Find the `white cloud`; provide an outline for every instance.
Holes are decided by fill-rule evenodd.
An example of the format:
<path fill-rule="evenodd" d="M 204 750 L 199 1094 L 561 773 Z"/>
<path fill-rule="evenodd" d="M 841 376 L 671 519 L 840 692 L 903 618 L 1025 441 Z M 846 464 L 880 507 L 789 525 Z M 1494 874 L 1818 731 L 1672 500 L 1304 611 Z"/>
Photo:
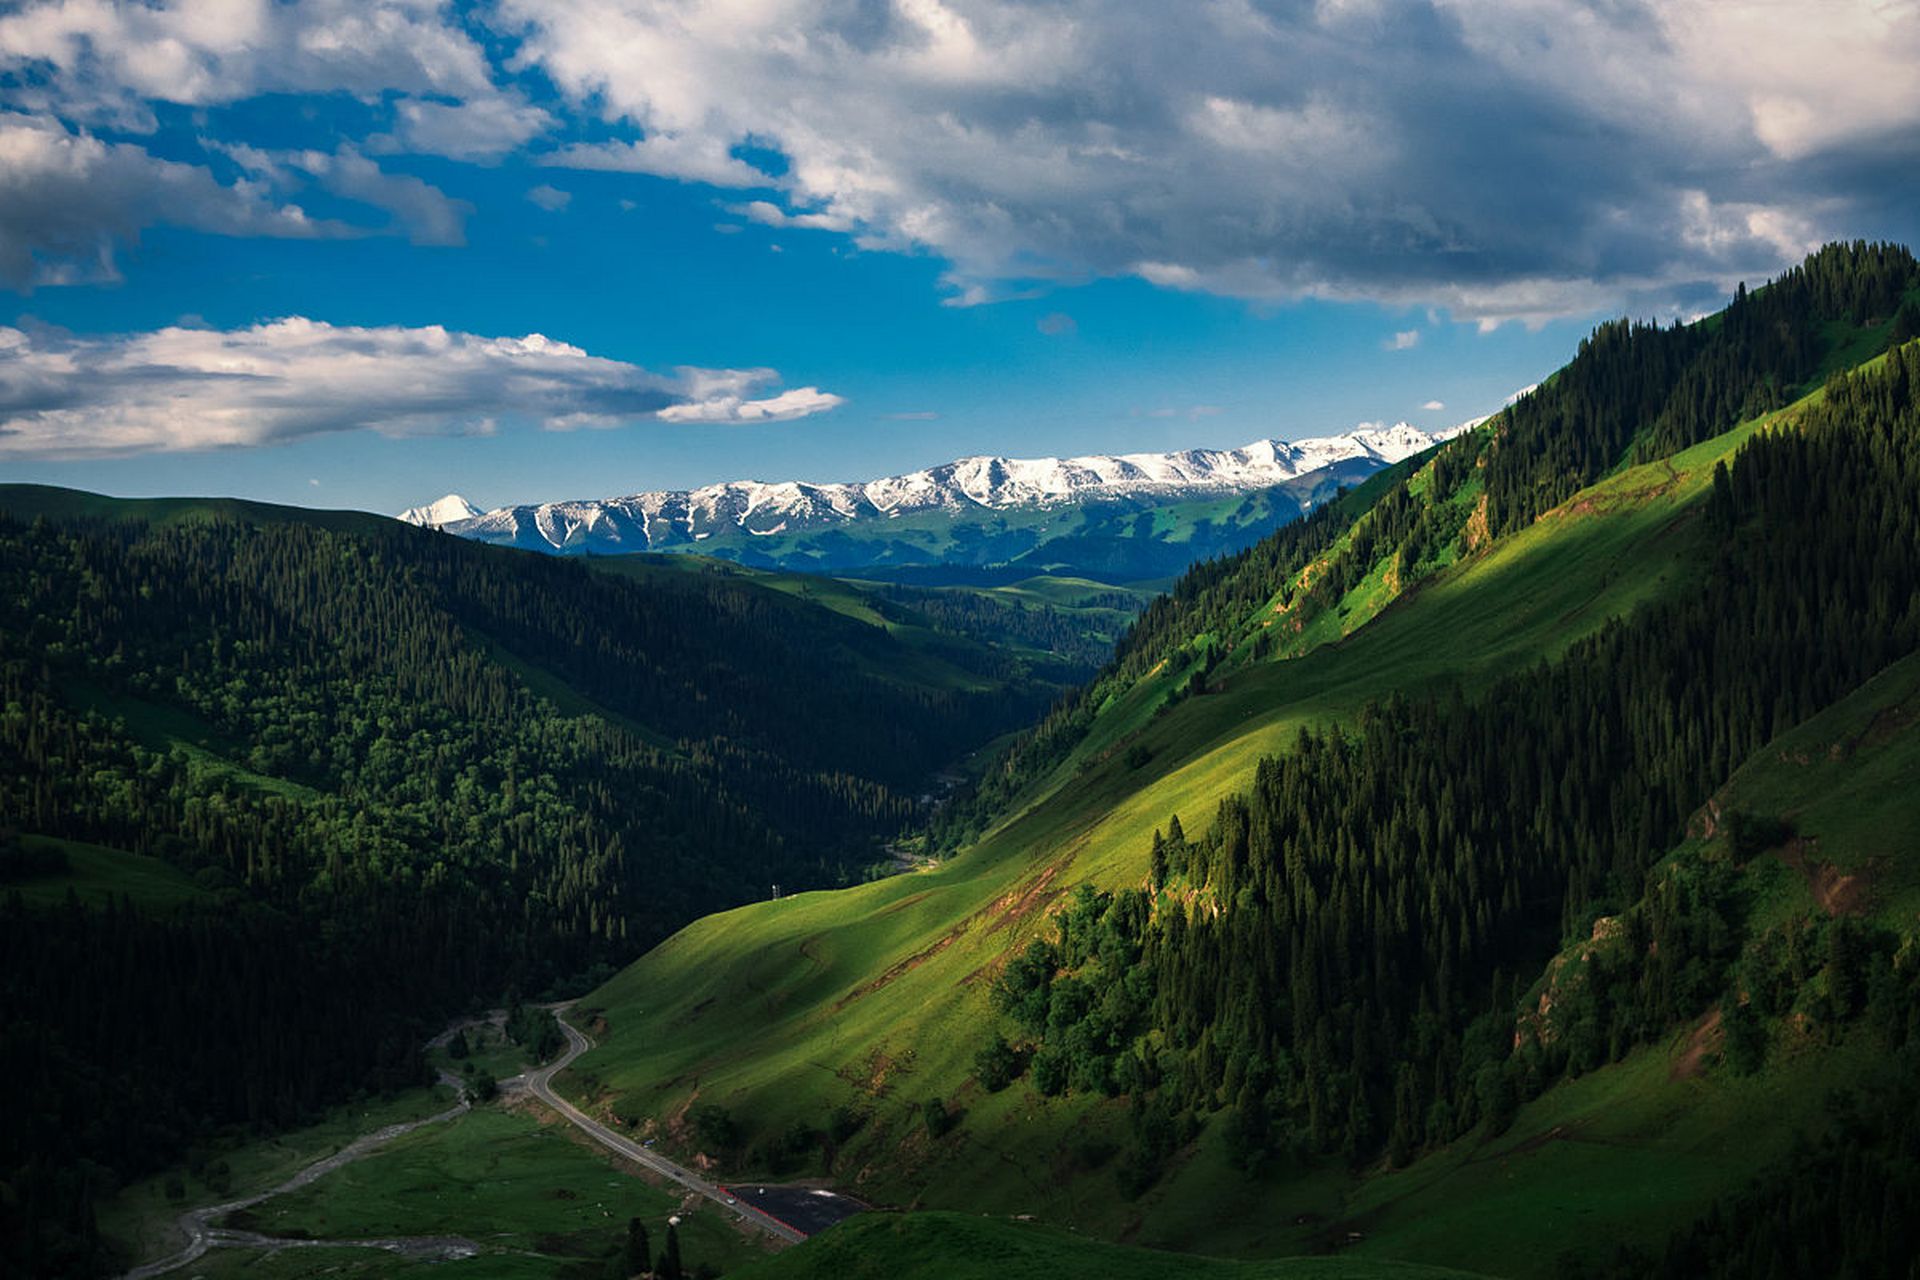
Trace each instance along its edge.
<path fill-rule="evenodd" d="M 515 150 L 554 127 L 555 122 L 550 113 L 515 96 L 503 95 L 453 103 L 416 99 L 402 99 L 395 104 L 396 128 L 391 143 L 394 148 L 484 163 Z"/>
<path fill-rule="evenodd" d="M 741 423 L 791 420 L 831 410 L 845 403 L 844 398 L 811 386 L 795 388 L 756 400 L 752 395 L 778 379 L 775 372 L 765 369 L 716 371 L 680 370 L 687 386 L 687 401 L 660 410 L 657 416 L 664 421 L 683 423 Z"/>
<path fill-rule="evenodd" d="M 1786 7 L 1749 0 L 1370 0 L 1287 7 L 1228 1 L 1196 7 L 1099 0 L 1023 6 L 982 0 L 897 0 L 888 6 L 800 0 L 500 0 L 494 21 L 522 40 L 514 66 L 543 71 L 574 109 L 643 133 L 643 142 L 570 147 L 550 159 L 778 192 L 753 218 L 832 218 L 865 247 L 942 256 L 955 303 L 1002 299 L 1035 284 L 1134 274 L 1162 285 L 1256 299 L 1357 298 L 1435 308 L 1493 325 L 1625 305 L 1668 313 L 1785 265 L 1805 240 L 1856 228 L 1847 211 L 1862 202 L 1896 210 L 1893 157 L 1851 176 L 1827 163 L 1850 147 L 1897 142 L 1892 157 L 1920 152 L 1920 8 L 1910 3 Z M 785 168 L 763 173 L 735 155 L 748 146 L 780 154 Z M 1702 225 L 1693 193 L 1705 193 L 1712 216 Z"/>
<path fill-rule="evenodd" d="M 473 209 L 468 203 L 447 197 L 441 190 L 413 176 L 385 173 L 375 163 L 348 146 L 333 152 L 304 151 L 283 156 L 284 164 L 312 175 L 331 193 L 387 211 L 415 244 L 448 246 L 465 244 L 464 222 Z"/>
<path fill-rule="evenodd" d="M 698 182 L 731 188 L 771 186 L 773 179 L 731 154 L 731 149 L 724 139 L 651 135 L 637 142 L 575 143 L 540 157 L 543 165 L 586 170 L 638 173 Z"/>
<path fill-rule="evenodd" d="M 1445 410 L 1446 406 L 1443 402 L 1437 399 L 1426 401 L 1422 406 L 1423 410 L 1432 412 Z"/>
<path fill-rule="evenodd" d="M 0 20 L 0 70 L 33 71 L 20 98 L 74 119 L 151 129 L 151 101 L 203 106 L 239 101 L 265 92 L 344 92 L 372 101 L 387 91 L 466 98 L 489 97 L 495 92 L 486 54 L 460 26 L 451 4 L 434 0 L 161 0 L 157 3 L 110 3 L 105 0 L 28 0 Z"/>
<path fill-rule="evenodd" d="M 939 256 L 950 303 L 970 306 L 1102 277 L 1136 276 L 1164 286 L 1259 300 L 1354 299 L 1432 308 L 1490 326 L 1606 308 L 1679 315 L 1788 263 L 1809 243 L 1837 234 L 1912 234 L 1911 177 L 1920 156 L 1920 10 L 1913 0 L 1846 0 L 1798 7 L 1771 0 L 1324 0 L 1290 6 L 1231 0 L 1177 7 L 1140 0 L 860 0 L 373 0 L 17 0 L 0 19 L 0 105 L 73 126 L 154 129 L 159 102 L 207 108 L 269 94 L 346 94 L 393 118 L 391 129 L 347 146 L 354 155 L 399 149 L 487 164 L 557 134 L 573 139 L 529 158 L 548 166 L 644 174 L 759 194 L 740 214 L 765 225 L 847 233 L 860 248 Z M 449 209 L 383 173 L 380 200 L 416 238 L 451 242 Z M 71 250 L 77 235 L 43 276 L 104 274 Z M 122 214 L 107 247 L 159 215 Z M 535 106 L 518 86 L 542 79 L 559 101 Z"/>
<path fill-rule="evenodd" d="M 249 181 L 223 186 L 207 169 L 160 159 L 129 143 L 110 143 L 43 117 L 0 111 L 0 279 L 19 287 L 116 279 L 115 247 L 134 238 L 143 227 L 160 222 L 221 234 L 305 238 L 352 235 L 353 229 L 336 222 L 311 219 L 296 205 L 276 202 L 263 185 Z"/>
<path fill-rule="evenodd" d="M 503 421 L 530 421 L 552 430 L 618 425 L 649 417 L 675 422 L 746 422 L 797 418 L 835 407 L 841 399 L 810 386 L 752 399 L 778 381 L 772 370 L 718 371 L 684 368 L 663 375 L 544 337 L 484 337 L 433 327 L 346 327 L 295 317 L 231 331 L 176 327 L 122 337 L 86 338 L 0 326 L 0 457 L 78 458 L 264 445 L 335 432 L 369 428 L 387 434 L 488 434 Z"/>
<path fill-rule="evenodd" d="M 572 198 L 571 193 L 558 189 L 546 184 L 540 184 L 527 191 L 527 199 L 547 212 L 557 212 L 566 208 Z"/>
<path fill-rule="evenodd" d="M 726 205 L 727 211 L 764 226 L 779 228 L 799 228 L 846 232 L 854 229 L 853 221 L 841 215 L 813 212 L 791 213 L 768 201 L 757 200 L 740 205 Z"/>
<path fill-rule="evenodd" d="M 1421 337 L 1420 330 L 1398 331 L 1382 342 L 1383 349 L 1390 351 L 1399 351 L 1411 349 L 1419 343 Z"/>

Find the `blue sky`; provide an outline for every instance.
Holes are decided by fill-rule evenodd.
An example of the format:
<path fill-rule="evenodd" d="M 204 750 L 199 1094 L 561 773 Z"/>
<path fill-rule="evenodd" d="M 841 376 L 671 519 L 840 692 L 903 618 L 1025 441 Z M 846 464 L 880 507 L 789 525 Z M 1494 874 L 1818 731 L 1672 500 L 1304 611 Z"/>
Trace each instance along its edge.
<path fill-rule="evenodd" d="M 1020 455 L 1161 449 L 1335 433 L 1369 420 L 1439 426 L 1482 413 L 1565 360 L 1598 316 L 1695 314 L 1833 236 L 1913 239 L 1920 21 L 1908 10 L 1841 6 L 1798 33 L 1761 5 L 1205 3 L 1181 20 L 1166 6 L 1093 0 L 1038 6 L 910 0 L 506 0 L 474 8 L 414 0 L 26 5 L 0 19 L 0 476 L 124 494 L 215 493 L 389 511 L 457 489 L 483 506 L 751 478 L 860 479 L 981 452 Z"/>

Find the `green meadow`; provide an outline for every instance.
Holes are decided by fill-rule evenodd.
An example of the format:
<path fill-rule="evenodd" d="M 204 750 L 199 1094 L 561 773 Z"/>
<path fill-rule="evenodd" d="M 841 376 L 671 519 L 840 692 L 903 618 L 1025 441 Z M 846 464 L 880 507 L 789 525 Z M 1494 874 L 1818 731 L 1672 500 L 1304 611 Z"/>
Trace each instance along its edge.
<path fill-rule="evenodd" d="M 970 849 L 935 868 L 847 890 L 758 904 L 696 922 L 586 999 L 581 1008 L 606 1019 L 600 1046 L 577 1063 L 570 1088 L 581 1102 L 634 1120 L 684 1152 L 696 1145 L 683 1120 L 692 1105 L 724 1105 L 748 1128 L 734 1161 L 753 1171 L 755 1142 L 800 1124 L 823 1129 L 837 1107 L 865 1118 L 859 1130 L 809 1168 L 882 1205 L 1034 1214 L 1119 1239 L 1207 1252 L 1268 1252 L 1313 1241 L 1267 1209 L 1279 1200 L 1308 1224 L 1345 1215 L 1354 1181 L 1342 1172 L 1301 1171 L 1282 1188 L 1247 1185 L 1204 1136 L 1181 1168 L 1136 1204 L 1118 1196 L 1106 1168 L 1125 1126 L 1124 1102 L 1042 1097 L 1023 1084 L 989 1095 L 971 1081 L 972 1057 L 994 1026 L 986 989 L 1005 957 L 1046 928 L 1047 908 L 1080 881 L 1107 887 L 1140 882 L 1152 833 L 1176 813 L 1194 828 L 1246 781 L 1260 756 L 1287 750 L 1301 726 L 1344 722 L 1388 692 L 1484 687 L 1502 674 L 1551 656 L 1642 603 L 1688 587 L 1697 572 L 1695 518 L 1714 466 L 1764 423 L 1752 423 L 1661 463 L 1620 471 L 1537 523 L 1387 603 L 1352 601 L 1370 621 L 1301 655 L 1220 668 L 1213 693 L 1171 701 L 1184 673 L 1160 671 L 1109 702 L 1070 758 Z M 954 1131 L 936 1139 L 921 1124 L 920 1107 L 937 1096 L 962 1115 Z M 1135 743 L 1148 751 L 1145 767 L 1125 759 Z"/>

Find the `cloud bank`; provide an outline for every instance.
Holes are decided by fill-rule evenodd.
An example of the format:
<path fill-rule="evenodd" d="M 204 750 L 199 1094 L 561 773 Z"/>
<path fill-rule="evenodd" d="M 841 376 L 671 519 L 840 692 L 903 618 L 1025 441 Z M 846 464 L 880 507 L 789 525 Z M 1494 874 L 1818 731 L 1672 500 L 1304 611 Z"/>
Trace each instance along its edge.
<path fill-rule="evenodd" d="M 1910 3 L 1786 6 L 1749 0 L 1329 0 L 1317 4 L 1227 0 L 1170 6 L 1147 0 L 895 0 L 881 5 L 819 0 L 500 0 L 497 21 L 523 40 L 514 65 L 543 72 L 578 112 L 639 131 L 643 171 L 735 187 L 747 183 L 743 147 L 778 152 L 785 167 L 756 179 L 817 225 L 849 225 L 863 246 L 942 256 L 956 302 L 988 301 L 1031 283 L 1133 275 L 1166 287 L 1261 299 L 1320 297 L 1435 306 L 1489 324 L 1609 307 L 1684 310 L 1897 206 L 1896 188 L 1920 160 L 1920 9 Z M 778 226 L 783 209 L 769 202 L 754 219 Z"/>
<path fill-rule="evenodd" d="M 663 375 L 544 337 L 486 337 L 429 327 L 342 327 L 296 317 L 229 331 L 174 327 L 124 337 L 86 338 L 0 326 L 0 457 L 67 459 L 275 444 L 325 434 L 369 428 L 390 435 L 488 433 L 507 421 L 530 421 L 554 430 L 621 425 L 649 417 L 676 423 L 765 422 L 797 418 L 834 408 L 842 399 L 809 386 L 761 396 L 780 381 L 774 371 L 678 369 Z"/>
<path fill-rule="evenodd" d="M 105 142 L 46 118 L 0 111 L 0 280 L 22 287 L 116 279 L 115 244 L 133 238 L 143 226 L 163 222 L 219 234 L 308 238 L 348 235 L 351 229 L 337 222 L 310 219 L 298 206 L 278 201 L 259 183 L 220 184 L 203 168 L 154 158 L 138 146 Z"/>
<path fill-rule="evenodd" d="M 161 217 L 242 234 L 295 234 L 287 194 L 175 171 L 126 140 L 94 137 L 158 128 L 157 104 L 205 109 L 271 94 L 348 95 L 382 123 L 332 149 L 337 158 L 413 150 L 486 165 L 515 154 L 542 165 L 649 175 L 724 189 L 727 208 L 758 224 L 850 235 L 863 248 L 940 257 L 951 302 L 966 305 L 1109 276 L 1246 299 L 1328 298 L 1436 308 L 1487 325 L 1604 309 L 1687 313 L 1787 264 L 1825 237 L 1913 232 L 1910 179 L 1920 160 L 1920 7 L 1911 0 L 1842 0 L 1817 6 L 1734 0 L 1035 0 L 502 0 L 468 6 L 433 0 L 25 0 L 0 19 L 0 107 L 111 156 L 126 193 L 65 231 L 42 217 L 9 218 L 0 269 L 97 274 L 102 250 Z M 426 242 L 454 242 L 448 216 L 417 191 L 397 225 Z M 404 197 L 338 158 L 321 185 Z"/>

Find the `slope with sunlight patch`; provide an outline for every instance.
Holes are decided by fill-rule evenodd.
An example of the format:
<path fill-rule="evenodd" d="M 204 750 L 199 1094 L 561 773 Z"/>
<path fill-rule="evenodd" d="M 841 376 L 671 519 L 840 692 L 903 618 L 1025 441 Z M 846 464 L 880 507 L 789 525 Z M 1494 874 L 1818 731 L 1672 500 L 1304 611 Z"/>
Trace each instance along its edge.
<path fill-rule="evenodd" d="M 825 1175 L 879 1204 L 1037 1215 L 1121 1241 L 1240 1254 L 1297 1254 L 1343 1245 L 1487 1270 L 1507 1253 L 1464 1227 L 1450 1256 L 1367 1197 L 1424 1169 L 1568 1149 L 1540 1117 L 1612 1105 L 1577 1089 L 1654 1060 L 1670 1022 L 1699 1016 L 1715 975 L 1594 1033 L 1602 1047 L 1520 1054 L 1510 1013 L 1555 953 L 1663 884 L 1654 862 L 1692 810 L 1766 741 L 1834 702 L 1913 646 L 1912 558 L 1856 549 L 1912 522 L 1911 348 L 1728 428 L 1738 408 L 1777 399 L 1781 368 L 1799 385 L 1821 358 L 1799 346 L 1777 368 L 1715 346 L 1711 327 L 1614 335 L 1549 383 L 1561 435 L 1518 411 L 1388 475 L 1234 561 L 1197 571 L 1145 615 L 1108 673 L 1021 745 L 950 832 L 974 833 L 958 855 L 909 877 L 745 908 L 693 924 L 584 1001 L 602 1045 L 581 1060 L 572 1088 L 582 1101 L 666 1143 L 763 1176 Z M 1643 423 L 1581 397 L 1651 351 L 1667 351 L 1668 392 L 1692 397 L 1685 414 L 1650 392 Z M 1753 1159 L 1701 1163 L 1671 1212 L 1632 1238 L 1648 1243 L 1754 1170 Z M 1710 1117 L 1755 1111 L 1797 1059 L 1773 1064 Z M 1599 1235 L 1617 1240 L 1643 1200 L 1595 1200 Z M 1628 464 L 1566 446 L 1566 433 L 1603 426 Z M 1819 1108 L 1774 1108 L 1779 1144 Z M 1710 1142 L 1716 1121 L 1674 1140 Z"/>

